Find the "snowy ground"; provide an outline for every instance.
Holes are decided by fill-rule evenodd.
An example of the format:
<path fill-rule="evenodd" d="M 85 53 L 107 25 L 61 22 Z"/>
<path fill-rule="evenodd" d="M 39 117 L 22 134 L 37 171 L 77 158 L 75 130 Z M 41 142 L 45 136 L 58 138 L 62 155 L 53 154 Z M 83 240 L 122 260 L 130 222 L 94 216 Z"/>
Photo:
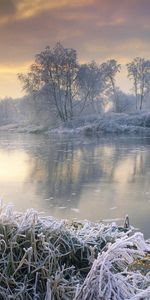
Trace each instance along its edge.
<path fill-rule="evenodd" d="M 6 132 L 23 133 L 36 134 L 45 132 L 49 129 L 48 128 L 42 125 L 28 124 L 21 124 L 15 123 L 17 124 L 12 123 L 14 124 L 9 124 L 1 126 L 0 127 L 0 132 Z"/>

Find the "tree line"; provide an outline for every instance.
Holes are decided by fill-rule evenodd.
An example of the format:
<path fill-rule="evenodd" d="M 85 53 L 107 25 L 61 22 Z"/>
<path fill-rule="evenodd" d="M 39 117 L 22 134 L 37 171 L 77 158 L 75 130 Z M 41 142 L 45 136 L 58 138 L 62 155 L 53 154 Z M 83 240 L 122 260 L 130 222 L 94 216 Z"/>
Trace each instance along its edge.
<path fill-rule="evenodd" d="M 115 111 L 118 111 L 119 95 L 118 89 L 116 85 L 116 76 L 121 70 L 121 65 L 114 59 L 109 60 L 99 65 L 95 61 L 85 64 L 79 64 L 76 50 L 69 48 L 63 48 L 65 47 L 58 42 L 53 48 L 47 47 L 41 52 L 35 56 L 35 62 L 30 67 L 28 74 L 18 74 L 18 77 L 22 84 L 25 91 L 36 99 L 37 96 L 44 94 L 48 101 L 48 103 L 55 111 L 58 117 L 64 122 L 73 118 L 75 109 L 78 105 L 80 108 L 79 114 L 83 110 L 89 101 L 92 105 L 101 98 L 108 98 L 113 95 L 114 105 Z M 150 93 L 150 61 L 139 57 L 127 64 L 128 76 L 132 83 L 135 97 L 135 104 L 136 110 L 142 110 L 144 98 Z"/>

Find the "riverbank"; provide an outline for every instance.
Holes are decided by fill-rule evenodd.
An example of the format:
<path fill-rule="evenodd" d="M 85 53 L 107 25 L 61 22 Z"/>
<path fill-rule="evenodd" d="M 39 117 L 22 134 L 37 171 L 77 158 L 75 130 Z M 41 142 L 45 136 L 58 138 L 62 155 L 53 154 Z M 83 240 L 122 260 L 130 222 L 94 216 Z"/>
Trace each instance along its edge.
<path fill-rule="evenodd" d="M 51 132 L 60 133 L 71 133 L 82 134 L 88 136 L 93 136 L 116 135 L 120 135 L 124 134 L 129 135 L 133 135 L 137 134 L 141 135 L 150 136 L 150 113 L 144 112 L 140 112 L 136 113 L 127 114 L 121 113 L 107 113 L 98 117 L 93 116 L 85 118 L 79 118 L 71 122 L 68 122 L 65 126 L 51 130 Z"/>
<path fill-rule="evenodd" d="M 0 132 L 13 132 L 35 134 L 68 134 L 79 135 L 94 136 L 114 135 L 119 135 L 123 134 L 132 135 L 138 134 L 141 135 L 150 136 L 150 113 L 144 112 L 139 112 L 137 113 L 132 113 L 128 114 L 122 113 L 108 113 L 101 115 L 95 115 L 84 117 L 80 117 L 66 123 L 59 122 L 59 126 L 53 128 L 48 125 L 38 124 L 31 124 L 33 123 L 25 124 L 18 123 L 14 124 L 7 124 L 0 127 Z"/>
<path fill-rule="evenodd" d="M 57 300 L 62 299 L 66 300 L 73 299 L 79 300 L 98 299 L 108 300 L 109 299 L 150 299 L 150 282 L 149 265 L 150 241 L 145 241 L 143 237 L 142 233 L 135 233 L 128 223 L 122 226 L 118 226 L 114 223 L 105 224 L 103 223 L 95 223 L 88 221 L 76 221 L 70 222 L 66 220 L 59 221 L 51 217 L 42 217 L 36 212 L 31 209 L 24 213 L 18 213 L 13 210 L 12 206 L 1 207 L 0 218 L 0 243 L 1 247 L 0 266 L 0 293 L 1 299 L 34 299 Z M 146 260 L 144 271 L 141 267 L 144 259 Z"/>

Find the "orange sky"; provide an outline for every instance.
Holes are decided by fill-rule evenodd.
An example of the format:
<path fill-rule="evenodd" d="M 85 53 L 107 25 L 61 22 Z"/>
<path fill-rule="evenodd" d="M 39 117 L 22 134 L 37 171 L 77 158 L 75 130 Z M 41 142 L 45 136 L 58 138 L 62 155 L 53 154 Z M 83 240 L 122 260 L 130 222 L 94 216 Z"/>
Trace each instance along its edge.
<path fill-rule="evenodd" d="M 150 47 L 150 23 L 149 19 L 150 11 L 150 0 L 33 0 L 0 0 L 0 95 L 1 98 L 7 96 L 18 97 L 22 95 L 21 87 L 16 75 L 19 72 L 26 72 L 34 57 L 34 55 L 42 50 L 48 45 L 52 46 L 59 41 L 66 47 L 71 47 L 77 50 L 78 56 L 80 62 L 87 62 L 94 59 L 99 63 L 111 58 L 118 59 L 119 62 L 124 64 L 136 56 L 149 57 Z M 118 79 L 118 83 L 122 88 L 128 92 L 130 86 L 125 74 L 125 67 Z"/>

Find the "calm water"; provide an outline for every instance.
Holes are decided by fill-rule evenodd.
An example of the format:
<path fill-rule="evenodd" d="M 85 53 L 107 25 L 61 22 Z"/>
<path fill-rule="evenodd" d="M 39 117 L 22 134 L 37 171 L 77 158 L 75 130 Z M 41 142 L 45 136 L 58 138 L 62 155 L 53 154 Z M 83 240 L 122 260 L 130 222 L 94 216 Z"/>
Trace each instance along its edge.
<path fill-rule="evenodd" d="M 66 138 L 54 137 L 46 137 L 38 135 L 28 135 L 0 134 L 0 195 L 5 203 L 13 203 L 16 210 L 23 211 L 31 207 L 41 212 L 42 211 L 49 215 L 52 215 L 58 218 L 73 218 L 97 220 L 123 218 L 129 213 L 130 222 L 144 232 L 146 238 L 150 238 L 150 139 L 144 138 L 131 137 L 91 139 L 64 137 Z"/>

